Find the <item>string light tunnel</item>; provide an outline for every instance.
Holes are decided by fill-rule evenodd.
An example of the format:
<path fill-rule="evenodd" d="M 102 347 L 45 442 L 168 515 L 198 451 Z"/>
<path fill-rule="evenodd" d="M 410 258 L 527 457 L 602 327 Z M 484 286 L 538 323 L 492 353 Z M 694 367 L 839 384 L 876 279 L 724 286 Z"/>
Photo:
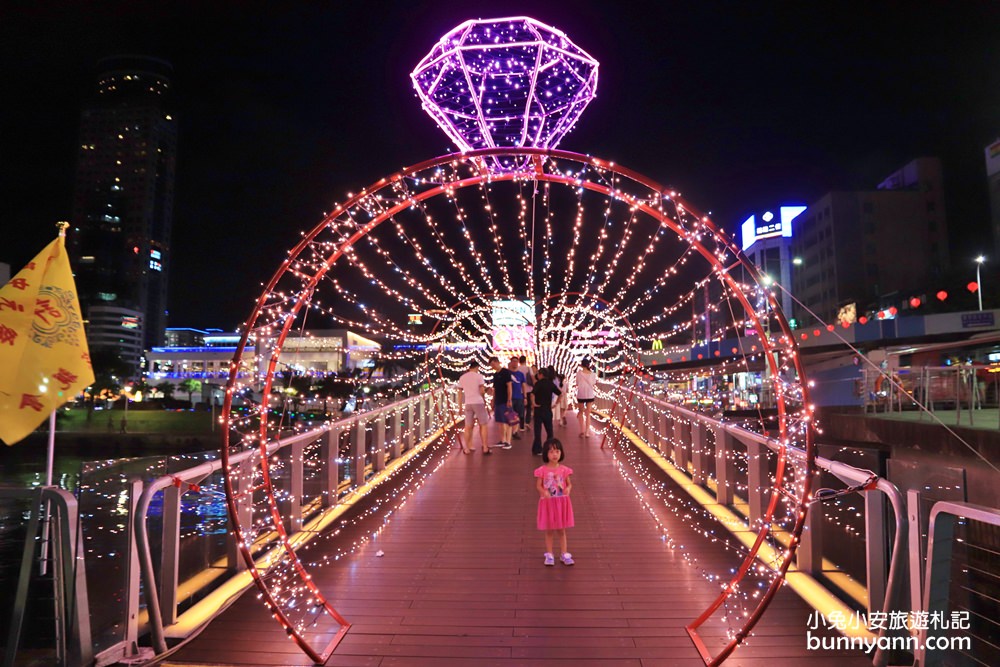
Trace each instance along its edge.
<path fill-rule="evenodd" d="M 557 30 L 525 17 L 465 22 L 443 37 L 411 75 L 422 105 L 461 150 L 403 169 L 349 196 L 300 238 L 266 285 L 244 327 L 226 389 L 222 454 L 230 520 L 264 603 L 302 649 L 319 661 L 330 653 L 315 646 L 345 632 L 347 624 L 316 584 L 310 569 L 290 545 L 274 480 L 289 462 L 267 454 L 268 443 L 309 425 L 288 419 L 287 405 L 271 398 L 291 374 L 323 381 L 325 370 L 299 367 L 282 349 L 289 337 L 307 337 L 310 330 L 348 329 L 383 343 L 374 356 L 375 376 L 343 379 L 369 388 L 371 400 L 384 403 L 454 381 L 474 360 L 488 373 L 487 358 L 524 355 L 571 378 L 582 360 L 592 361 L 607 387 L 621 387 L 639 377 L 652 378 L 640 361 L 652 347 L 691 349 L 694 342 L 718 358 L 722 340 L 742 341 L 725 355 L 728 373 L 764 366 L 765 382 L 778 407 L 776 423 L 765 425 L 785 445 L 802 449 L 804 458 L 775 456 L 769 506 L 752 549 L 720 540 L 720 546 L 738 553 L 743 565 L 731 572 L 705 574 L 720 586 L 720 597 L 689 628 L 697 643 L 697 627 L 711 618 L 731 628 L 728 648 L 705 662 L 722 660 L 746 637 L 776 591 L 792 561 L 807 510 L 813 469 L 811 409 L 794 336 L 773 295 L 733 240 L 674 191 L 613 162 L 556 148 L 596 92 L 598 63 Z M 274 534 L 283 551 L 262 570 L 254 566 L 255 546 Z M 252 465 L 229 466 L 229 455 L 250 448 L 260 449 Z M 243 352 L 255 344 L 261 372 L 248 372 Z M 769 545 L 774 555 L 766 567 L 757 560 Z M 249 515 L 237 510 L 250 495 L 255 506 Z M 243 396 L 258 396 L 258 403 L 234 408 Z"/>

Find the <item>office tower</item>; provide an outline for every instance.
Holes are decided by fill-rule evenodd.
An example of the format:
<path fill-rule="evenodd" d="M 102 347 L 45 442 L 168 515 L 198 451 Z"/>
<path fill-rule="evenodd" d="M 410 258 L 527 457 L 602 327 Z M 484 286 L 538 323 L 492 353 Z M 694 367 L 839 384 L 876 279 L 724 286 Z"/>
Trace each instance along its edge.
<path fill-rule="evenodd" d="M 876 309 L 903 303 L 919 290 L 932 289 L 949 266 L 947 217 L 945 212 L 942 167 L 938 158 L 918 158 L 887 177 L 873 190 L 828 193 L 812 204 L 796 221 L 796 232 L 792 245 L 793 255 L 801 261 L 793 273 L 793 293 L 805 306 L 825 321 L 851 323 L 858 317 Z M 800 323 L 808 325 L 813 321 L 805 309 L 795 304 L 793 314 Z"/>
<path fill-rule="evenodd" d="M 162 344 L 165 328 L 177 141 L 177 124 L 171 110 L 171 64 L 149 57 L 119 56 L 100 61 L 96 91 L 82 111 L 72 219 L 74 229 L 70 236 L 70 248 L 82 308 L 87 318 L 91 351 L 111 350 L 138 369 L 139 363 L 134 343 L 141 342 L 140 349 Z M 116 346 L 119 340 L 133 343 L 128 346 Z M 121 322 L 109 314 L 122 313 Z"/>

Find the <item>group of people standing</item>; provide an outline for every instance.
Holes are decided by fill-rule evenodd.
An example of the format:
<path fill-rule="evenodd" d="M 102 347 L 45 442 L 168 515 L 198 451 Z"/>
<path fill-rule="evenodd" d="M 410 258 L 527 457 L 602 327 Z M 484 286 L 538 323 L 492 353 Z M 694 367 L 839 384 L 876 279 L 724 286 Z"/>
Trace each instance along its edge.
<path fill-rule="evenodd" d="M 492 390 L 493 417 L 499 426 L 499 441 L 494 447 L 510 450 L 512 439 L 520 439 L 519 432 L 526 431 L 528 422 L 534 425 L 532 455 L 543 456 L 543 464 L 533 471 L 539 498 L 536 527 L 545 534 L 544 566 L 555 565 L 555 539 L 559 540 L 559 561 L 568 566 L 574 565 L 574 559 L 568 551 L 566 529 L 572 527 L 575 522 L 570 496 L 573 470 L 562 463 L 565 455 L 562 443 L 553 436 L 553 424 L 557 419 L 565 426 L 568 402 L 566 378 L 551 367 L 537 369 L 527 366 L 525 356 L 511 358 L 505 367 L 496 356 L 488 361 L 493 371 Z M 472 360 L 467 371 L 457 381 L 464 397 L 465 424 L 462 452 L 471 455 L 474 429 L 478 422 L 483 455 L 492 454 L 487 438 L 487 393 L 485 377 L 480 373 L 477 362 Z M 581 438 L 590 437 L 591 408 L 595 399 L 596 375 L 585 359 L 575 375 L 577 411 Z M 546 434 L 545 441 L 540 437 L 543 427 Z"/>
<path fill-rule="evenodd" d="M 552 439 L 554 421 L 566 424 L 568 405 L 566 379 L 551 366 L 539 369 L 528 367 L 525 356 L 511 358 L 505 367 L 496 356 L 488 361 L 493 371 L 492 390 L 493 417 L 499 426 L 499 441 L 493 447 L 510 450 L 512 439 L 520 439 L 519 433 L 527 431 L 527 424 L 534 423 L 532 455 L 543 456 L 542 443 Z M 483 454 L 491 454 L 491 448 L 487 443 L 486 381 L 473 359 L 467 371 L 460 377 L 458 383 L 464 395 L 465 421 L 463 452 L 470 455 L 475 425 L 478 421 Z M 581 438 L 591 436 L 591 408 L 595 397 L 596 375 L 585 359 L 576 374 L 576 397 Z M 545 440 L 540 437 L 543 427 L 546 434 Z"/>

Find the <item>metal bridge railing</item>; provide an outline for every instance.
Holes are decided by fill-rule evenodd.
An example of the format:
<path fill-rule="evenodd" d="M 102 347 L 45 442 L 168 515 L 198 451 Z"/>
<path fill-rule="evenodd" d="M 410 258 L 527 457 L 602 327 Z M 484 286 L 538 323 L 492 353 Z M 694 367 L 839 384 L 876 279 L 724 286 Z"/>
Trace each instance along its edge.
<path fill-rule="evenodd" d="M 237 552 L 235 540 L 227 525 L 224 556 L 187 580 L 181 579 L 182 513 L 186 497 L 221 493 L 222 461 L 213 460 L 144 482 L 135 482 L 132 491 L 133 566 L 129 575 L 129 625 L 125 645 L 117 653 L 135 653 L 139 634 L 148 626 L 156 653 L 166 651 L 166 638 L 183 639 L 212 613 L 196 603 L 183 615 L 180 606 L 186 601 L 196 600 L 247 568 Z M 453 399 L 448 391 L 434 390 L 351 416 L 268 444 L 266 450 L 268 457 L 280 457 L 286 462 L 275 484 L 281 492 L 281 515 L 290 536 L 303 530 L 309 520 L 338 504 L 343 496 L 355 490 L 451 420 L 447 409 Z M 253 465 L 262 454 L 256 447 L 230 456 L 230 466 Z M 153 541 L 149 528 L 151 507 L 156 497 L 162 497 L 158 539 Z M 253 505 L 249 501 L 239 506 L 247 525 L 252 517 Z M 264 539 L 254 547 L 264 553 L 271 547 Z M 140 602 L 140 589 L 147 603 L 143 609 Z M 191 536 L 186 539 L 213 539 L 209 536 Z M 240 591 L 252 583 L 248 576 Z M 155 565 L 159 555 L 159 578 Z"/>
<path fill-rule="evenodd" d="M 618 414 L 622 424 L 668 459 L 695 484 L 709 490 L 712 481 L 718 504 L 735 508 L 755 531 L 762 527 L 772 488 L 772 455 L 782 447 L 774 438 L 662 400 L 633 386 L 605 386 L 604 397 L 598 401 L 607 414 Z M 865 588 L 862 594 L 856 580 L 846 576 L 830 576 L 831 560 L 823 546 L 823 503 L 815 504 L 808 514 L 796 554 L 796 570 L 811 577 L 819 574 L 842 585 L 856 601 L 864 602 L 869 612 L 889 613 L 898 609 L 905 571 L 908 526 L 903 496 L 895 485 L 865 470 L 817 456 L 814 460 L 817 469 L 832 474 L 849 486 L 868 486 L 880 493 L 864 493 Z M 801 465 L 805 459 L 804 450 L 786 445 L 785 452 L 791 461 Z M 891 506 L 894 521 L 890 524 L 885 521 L 885 501 Z M 886 656 L 878 655 L 874 664 L 885 664 Z M 919 600 L 911 599 L 910 610 L 919 608 Z"/>

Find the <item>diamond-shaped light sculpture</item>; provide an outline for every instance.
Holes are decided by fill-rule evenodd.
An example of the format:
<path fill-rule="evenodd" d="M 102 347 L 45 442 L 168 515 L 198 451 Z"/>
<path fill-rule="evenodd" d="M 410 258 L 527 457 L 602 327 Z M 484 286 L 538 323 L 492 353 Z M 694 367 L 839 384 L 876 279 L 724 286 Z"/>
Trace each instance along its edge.
<path fill-rule="evenodd" d="M 446 34 L 412 72 L 411 77 L 423 107 L 462 151 L 498 147 L 527 147 L 554 148 L 575 123 L 586 106 L 596 95 L 599 62 L 574 44 L 561 31 L 526 17 L 466 21 Z M 493 160 L 490 168 L 509 171 L 521 166 Z"/>

